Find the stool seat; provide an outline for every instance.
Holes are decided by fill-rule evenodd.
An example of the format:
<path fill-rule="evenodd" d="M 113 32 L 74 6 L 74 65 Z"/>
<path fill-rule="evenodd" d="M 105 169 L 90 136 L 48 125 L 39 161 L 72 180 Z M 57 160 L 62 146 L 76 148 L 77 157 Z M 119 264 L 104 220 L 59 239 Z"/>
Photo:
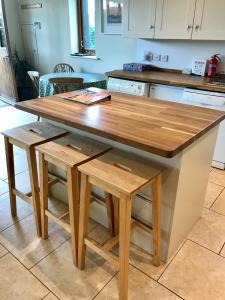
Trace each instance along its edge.
<path fill-rule="evenodd" d="M 1 133 L 5 136 L 18 142 L 20 147 L 24 148 L 32 146 L 35 146 L 47 141 L 57 138 L 66 134 L 67 132 L 65 129 L 59 128 L 53 125 L 46 122 L 36 122 L 10 129 L 3 132 Z"/>
<path fill-rule="evenodd" d="M 41 236 L 41 216 L 40 207 L 39 184 L 37 166 L 35 147 L 36 146 L 63 136 L 68 132 L 64 129 L 59 128 L 46 122 L 36 122 L 10 129 L 3 132 L 5 142 L 6 156 L 8 175 L 9 192 L 10 198 L 11 212 L 12 216 L 17 216 L 16 196 L 18 196 L 29 204 L 33 206 L 36 224 L 37 232 L 38 236 Z M 22 148 L 26 153 L 28 163 L 28 167 L 31 187 L 31 192 L 25 194 L 21 191 L 17 189 L 15 179 L 15 175 L 14 156 L 13 147 L 15 146 Z"/>
<path fill-rule="evenodd" d="M 61 138 L 41 145 L 37 147 L 38 151 L 48 156 L 48 158 L 54 159 L 54 163 L 59 164 L 61 168 L 63 165 L 67 167 L 72 167 L 77 166 L 85 162 L 98 156 L 103 153 L 103 154 L 111 148 L 111 147 L 105 144 L 96 141 L 90 138 L 84 137 L 80 135 L 76 134 L 69 134 Z"/>
<path fill-rule="evenodd" d="M 154 163 L 134 154 L 114 149 L 101 156 L 96 159 L 90 161 L 78 167 L 78 170 L 82 173 L 91 177 L 97 180 L 100 178 L 102 182 L 112 187 L 117 191 L 125 193 L 129 195 L 133 194 L 143 186 L 150 182 L 152 178 L 158 175 L 163 171 L 164 167 L 162 167 L 158 164 Z"/>
<path fill-rule="evenodd" d="M 72 254 L 74 264 L 77 265 L 78 259 L 78 237 L 80 190 L 80 175 L 77 166 L 106 153 L 111 147 L 87 137 L 76 134 L 69 134 L 61 138 L 36 147 L 39 152 L 40 158 L 39 160 L 40 164 L 40 187 L 41 203 L 42 225 L 42 235 L 43 239 L 48 239 L 48 217 L 50 219 L 62 227 L 71 234 Z M 65 215 L 61 216 L 56 216 L 48 207 L 48 186 L 47 182 L 48 174 L 48 165 L 49 163 L 60 168 L 60 169 L 65 171 L 67 179 L 66 183 L 68 195 L 69 210 L 67 214 L 70 219 L 70 224 L 66 223 L 64 219 Z M 113 221 L 113 200 L 107 196 L 105 203 L 110 216 L 112 216 L 108 223 L 111 225 Z"/>

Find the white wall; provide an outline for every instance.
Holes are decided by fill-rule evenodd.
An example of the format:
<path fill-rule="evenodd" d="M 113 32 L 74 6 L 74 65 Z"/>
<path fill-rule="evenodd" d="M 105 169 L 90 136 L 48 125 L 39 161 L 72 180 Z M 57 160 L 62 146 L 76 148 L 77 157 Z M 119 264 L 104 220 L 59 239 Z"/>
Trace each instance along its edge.
<path fill-rule="evenodd" d="M 204 59 L 208 59 L 214 54 L 219 53 L 223 55 L 222 60 L 220 64 L 220 70 L 225 71 L 225 41 L 188 41 L 164 40 L 157 40 L 153 41 L 149 40 L 143 40 L 139 39 L 137 43 L 137 55 L 136 59 L 140 62 L 144 62 L 143 58 L 145 53 L 149 51 L 156 54 L 169 54 L 169 60 L 167 63 L 157 62 L 151 62 L 155 65 L 166 68 L 182 69 L 185 67 L 191 67 L 192 65 L 193 58 Z"/>
<path fill-rule="evenodd" d="M 7 20 L 7 22 L 9 34 L 10 43 L 12 52 L 14 53 L 16 48 L 21 58 L 22 56 L 23 58 L 23 44 L 20 26 L 19 8 L 18 2 L 15 0 L 6 0 L 4 1 L 5 5 L 5 8 Z"/>
<path fill-rule="evenodd" d="M 75 58 L 70 56 L 70 36 L 69 15 L 68 0 L 42 0 L 43 5 L 43 9 L 24 10 L 20 10 L 21 20 L 21 24 L 31 24 L 34 22 L 41 22 L 42 29 L 37 31 L 38 46 L 40 61 L 40 69 L 41 73 L 47 73 L 52 71 L 55 64 L 62 62 L 66 62 L 72 65 L 76 69 L 92 72 L 99 73 L 122 67 L 123 63 L 133 61 L 136 59 L 136 40 L 123 38 L 120 36 L 103 35 L 99 33 L 100 25 L 100 11 L 97 7 L 97 32 L 96 41 L 97 55 L 100 60 L 95 60 L 80 58 Z M 99 8 L 100 1 L 96 0 L 98 6 Z M 25 1 L 22 0 L 17 0 L 21 3 Z M 28 0 L 25 2 L 29 4 Z"/>

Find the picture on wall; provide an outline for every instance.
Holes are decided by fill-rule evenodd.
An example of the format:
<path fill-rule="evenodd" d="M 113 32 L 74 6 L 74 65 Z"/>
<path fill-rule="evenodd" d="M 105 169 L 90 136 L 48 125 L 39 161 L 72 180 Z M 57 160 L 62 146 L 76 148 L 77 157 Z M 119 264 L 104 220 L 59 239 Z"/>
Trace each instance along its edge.
<path fill-rule="evenodd" d="M 103 0 L 102 3 L 102 33 L 107 34 L 122 34 L 122 11 L 123 7 L 122 0 Z"/>
<path fill-rule="evenodd" d="M 116 1 L 107 1 L 107 23 L 110 24 L 121 24 L 122 22 L 122 4 Z"/>

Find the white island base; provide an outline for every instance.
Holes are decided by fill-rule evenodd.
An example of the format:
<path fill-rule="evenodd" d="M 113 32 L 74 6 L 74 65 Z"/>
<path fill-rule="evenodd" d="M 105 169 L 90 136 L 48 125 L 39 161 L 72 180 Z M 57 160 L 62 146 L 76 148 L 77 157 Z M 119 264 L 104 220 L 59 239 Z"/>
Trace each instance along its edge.
<path fill-rule="evenodd" d="M 191 230 L 194 224 L 198 221 L 201 216 L 204 204 L 208 181 L 218 130 L 218 125 L 198 139 L 183 151 L 173 158 L 166 158 L 155 155 L 109 140 L 56 123 L 51 121 L 58 126 L 65 128 L 72 132 L 77 132 L 108 144 L 114 147 L 130 151 L 159 162 L 167 167 L 162 176 L 163 184 L 163 197 L 161 223 L 162 232 L 161 249 L 161 260 L 165 262 L 171 258 Z M 148 225 L 151 225 L 151 201 L 150 188 L 146 187 L 141 196 L 137 196 L 133 202 L 133 216 Z M 152 251 L 152 238 L 150 234 L 137 227 L 132 230 L 132 242 L 149 253 Z M 90 216 L 96 221 L 107 227 L 106 209 L 94 202 L 91 206 Z M 58 184 L 52 189 L 52 196 L 65 202 L 67 201 L 66 189 Z M 64 176 L 57 168 L 51 166 L 51 172 Z M 101 195 L 102 191 L 94 190 L 95 193 Z"/>

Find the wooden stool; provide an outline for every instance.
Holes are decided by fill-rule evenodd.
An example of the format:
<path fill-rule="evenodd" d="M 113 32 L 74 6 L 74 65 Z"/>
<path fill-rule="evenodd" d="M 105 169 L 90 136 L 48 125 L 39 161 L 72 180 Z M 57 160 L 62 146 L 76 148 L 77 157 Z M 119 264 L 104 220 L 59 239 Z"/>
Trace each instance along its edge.
<path fill-rule="evenodd" d="M 151 184 L 152 190 L 152 212 L 153 234 L 153 261 L 156 266 L 160 266 L 160 216 L 161 194 L 161 173 L 163 168 L 145 159 L 143 159 L 135 155 L 117 150 L 112 150 L 97 159 L 93 160 L 78 167 L 78 169 L 81 173 L 81 186 L 79 236 L 78 257 L 78 267 L 83 270 L 85 266 L 85 261 L 86 245 L 111 262 L 119 267 L 119 295 L 122 300 L 127 299 L 128 287 L 128 271 L 130 243 L 130 235 L 131 225 L 139 225 L 131 219 L 132 199 L 140 189 L 147 184 Z M 101 188 L 115 197 L 120 210 L 115 215 L 115 219 L 119 219 L 119 236 L 113 238 L 108 241 L 102 246 L 87 237 L 88 216 L 89 211 L 91 185 Z M 110 251 L 119 241 L 119 265 L 117 258 Z"/>
<path fill-rule="evenodd" d="M 28 203 L 33 205 L 37 232 L 38 236 L 41 236 L 41 222 L 40 207 L 39 188 L 37 168 L 36 158 L 35 151 L 35 146 L 49 141 L 60 137 L 66 134 L 67 131 L 47 123 L 48 122 L 36 122 L 30 124 L 10 129 L 2 133 L 5 139 L 5 144 L 8 176 L 9 192 L 10 198 L 11 212 L 12 216 L 17 216 L 16 195 Z M 13 144 L 25 150 L 26 152 L 28 162 L 31 187 L 31 192 L 25 194 L 20 191 L 16 188 L 15 181 L 15 172 L 14 163 Z"/>
<path fill-rule="evenodd" d="M 42 235 L 43 239 L 48 239 L 48 218 L 49 218 L 62 227 L 71 234 L 73 263 L 77 266 L 78 240 L 79 210 L 79 208 L 80 175 L 78 171 L 77 166 L 101 155 L 110 149 L 109 146 L 95 141 L 89 138 L 74 134 L 70 134 L 62 138 L 36 147 L 40 154 L 40 193 L 41 203 L 42 225 Z M 59 217 L 52 213 L 48 208 L 48 162 L 58 167 L 67 173 L 67 182 L 62 180 L 61 184 L 67 184 L 69 212 Z M 113 216 L 112 210 L 113 200 L 105 202 L 111 215 Z M 69 214 L 70 224 L 64 221 Z"/>

